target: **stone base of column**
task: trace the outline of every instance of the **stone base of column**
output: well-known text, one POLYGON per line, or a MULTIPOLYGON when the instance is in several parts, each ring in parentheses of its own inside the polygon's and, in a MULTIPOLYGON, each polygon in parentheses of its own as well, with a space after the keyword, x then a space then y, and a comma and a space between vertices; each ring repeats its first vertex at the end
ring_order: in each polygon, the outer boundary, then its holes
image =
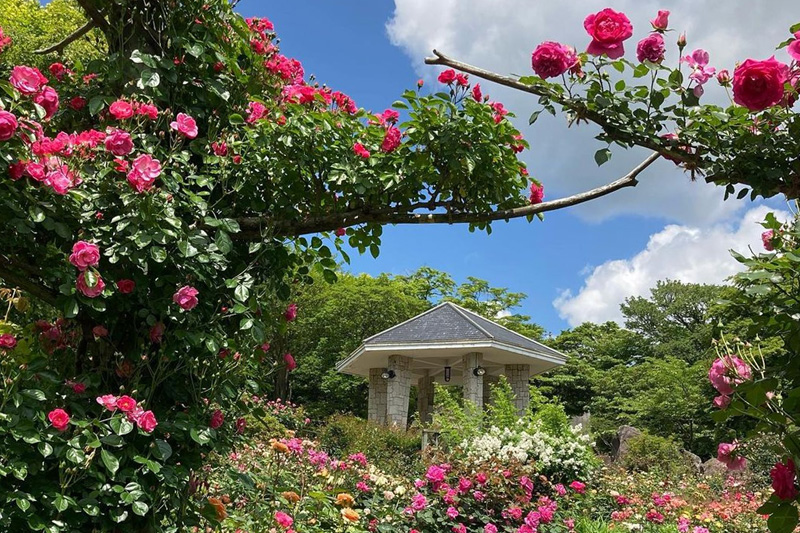
POLYGON ((408 419, 408 414, 411 379, 411 373, 410 369, 411 359, 408 357, 397 355, 389 355, 388 370, 393 370, 395 374, 393 378, 386 380, 387 384, 387 408, 386 423, 391 426, 395 426, 403 429, 407 429, 408 419))
POLYGON ((418 415, 420 423, 425 424, 429 424, 432 420, 434 397, 434 378, 428 375, 428 371, 426 371, 426 376, 418 378, 417 391, 418 415))
POLYGON ((386 424, 387 414, 387 380, 383 379, 382 374, 387 370, 384 368, 371 368, 369 376, 368 416, 368 420, 381 425, 386 424))
POLYGON ((530 401, 530 365, 505 365, 505 373, 515 397, 515 403, 518 415, 523 416, 528 408, 530 401))
POLYGON ((463 356, 462 360, 463 364, 463 394, 464 400, 473 403, 479 410, 483 408, 484 389, 484 376, 480 375, 476 376, 473 371, 482 365, 482 354, 474 352, 463 356))

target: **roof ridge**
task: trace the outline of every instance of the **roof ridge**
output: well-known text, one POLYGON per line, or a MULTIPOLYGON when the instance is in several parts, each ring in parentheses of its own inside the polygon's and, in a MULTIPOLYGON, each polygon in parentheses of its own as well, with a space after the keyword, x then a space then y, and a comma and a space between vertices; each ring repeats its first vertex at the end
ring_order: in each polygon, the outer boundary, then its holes
POLYGON ((448 301, 443 303, 451 305, 458 314, 490 339, 496 340, 494 336, 484 328, 476 322, 472 318, 465 314, 465 312, 469 313, 468 310, 463 308, 457 304, 448 301))

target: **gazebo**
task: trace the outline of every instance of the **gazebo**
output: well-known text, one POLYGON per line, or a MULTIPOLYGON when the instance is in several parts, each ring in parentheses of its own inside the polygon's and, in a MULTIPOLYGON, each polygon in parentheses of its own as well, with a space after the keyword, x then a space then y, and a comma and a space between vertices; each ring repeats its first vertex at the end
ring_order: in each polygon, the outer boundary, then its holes
POLYGON ((566 356, 559 352, 450 302, 446 302, 391 328, 365 339, 357 349, 336 365, 337 371, 347 374, 363 376, 369 379, 368 419, 380 423, 403 427, 407 426, 410 389, 413 383, 417 385, 419 419, 428 422, 432 413, 434 382, 446 385, 462 385, 464 398, 481 408, 488 400, 490 389, 484 385, 498 380, 501 375, 506 376, 514 392, 517 411, 523 413, 530 401, 529 383, 530 377, 566 363, 566 356))

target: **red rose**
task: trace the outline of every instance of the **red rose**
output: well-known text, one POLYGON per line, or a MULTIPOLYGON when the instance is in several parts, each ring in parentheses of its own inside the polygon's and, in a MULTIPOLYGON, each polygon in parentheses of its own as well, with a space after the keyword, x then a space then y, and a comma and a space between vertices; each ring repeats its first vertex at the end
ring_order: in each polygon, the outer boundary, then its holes
POLYGON ((438 77, 438 81, 444 84, 449 84, 456 80, 456 75, 455 70, 449 69, 440 73, 438 77))
POLYGON ((69 105, 74 111, 79 111, 85 107, 87 103, 86 99, 80 96, 76 96, 69 100, 69 105))
POLYGON ((360 143, 355 143, 353 147, 353 149, 354 153, 361 157, 367 160, 370 156, 370 152, 360 143))
POLYGON ((132 293, 135 289, 135 281, 128 279, 121 279, 116 282, 117 288, 121 294, 128 294, 132 293))
POLYGON ((625 14, 607 8, 595 14, 588 15, 584 22, 584 27, 592 40, 587 49, 587 53, 597 56, 605 54, 611 59, 621 58, 624 53, 623 41, 631 37, 633 33, 633 26, 625 14))
POLYGON ((784 86, 789 76, 789 69, 787 65, 776 60, 774 56, 769 59, 761 61, 748 59, 735 69, 733 77, 733 89, 734 101, 752 111, 759 111, 780 103, 784 95, 784 86))
POLYGON ((224 421, 224 415, 222 411, 218 409, 212 415, 209 422, 209 428, 216 429, 223 425, 224 421))
POLYGON ((116 407, 125 412, 129 412, 134 410, 137 406, 136 400, 129 396, 123 395, 118 398, 116 402, 116 407))
POLYGON ((77 394, 82 394, 84 393, 86 389, 86 385, 83 383, 77 382, 72 385, 72 390, 77 394))
POLYGON ((27 163, 23 161, 18 161, 9 165, 8 170, 10 178, 15 181, 21 179, 25 172, 26 165, 27 163))
POLYGON ((0 335, 0 349, 7 350, 15 348, 17 344, 17 340, 12 334, 7 333, 0 335))
POLYGON ((544 195, 544 191, 542 186, 534 182, 530 187, 530 204, 538 204, 542 202, 544 195))
POLYGON ((51 423, 56 430, 60 431, 64 431, 69 424, 70 418, 68 414, 62 409, 58 408, 53 410, 48 414, 48 418, 51 423))
POLYGON ((577 57, 574 50, 569 47, 553 41, 547 41, 540 44, 534 51, 531 58, 531 64, 534 71, 539 77, 545 79, 560 76, 569 70, 577 61, 577 57))
POLYGON ((100 338, 102 338, 108 336, 109 332, 108 331, 105 327, 101 325, 96 325, 92 330, 94 336, 100 338))
POLYGON ((128 102, 123 100, 118 100, 110 105, 109 112, 118 120, 124 120, 129 118, 133 116, 133 109, 132 105, 128 102))
POLYGON ((59 81, 63 81, 64 77, 71 72, 66 67, 66 66, 61 63, 55 63, 51 64, 48 69, 53 76, 59 81))
POLYGON ((772 480, 772 487, 775 493, 778 498, 785 501, 794 500, 798 494, 798 490, 795 485, 795 473, 796 469, 793 460, 789 458, 785 463, 781 462, 776 463, 770 472, 770 476, 772 480))
POLYGON ((149 338, 152 343, 157 344, 161 344, 163 338, 163 334, 165 330, 165 326, 162 322, 158 322, 152 326, 149 332, 149 338))
POLYGON ((6 141, 12 138, 17 130, 18 124, 16 117, 11 113, 0 109, 0 141, 6 141))

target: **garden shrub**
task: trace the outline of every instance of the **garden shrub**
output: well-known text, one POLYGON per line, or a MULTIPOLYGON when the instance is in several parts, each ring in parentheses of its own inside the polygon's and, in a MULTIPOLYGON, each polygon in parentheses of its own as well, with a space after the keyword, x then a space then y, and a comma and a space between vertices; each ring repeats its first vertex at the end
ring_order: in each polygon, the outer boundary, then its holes
POLYGON ((335 415, 328 418, 318 431, 318 437, 321 448, 334 456, 343 457, 363 452, 371 463, 380 465, 381 469, 392 474, 414 476, 420 468, 421 437, 419 433, 385 426, 348 415, 335 415))
POLYGON ((656 472, 666 475, 677 475, 689 473, 689 465, 678 444, 672 439, 643 432, 633 437, 627 441, 627 450, 622 459, 622 466, 631 471, 644 472, 656 472))

